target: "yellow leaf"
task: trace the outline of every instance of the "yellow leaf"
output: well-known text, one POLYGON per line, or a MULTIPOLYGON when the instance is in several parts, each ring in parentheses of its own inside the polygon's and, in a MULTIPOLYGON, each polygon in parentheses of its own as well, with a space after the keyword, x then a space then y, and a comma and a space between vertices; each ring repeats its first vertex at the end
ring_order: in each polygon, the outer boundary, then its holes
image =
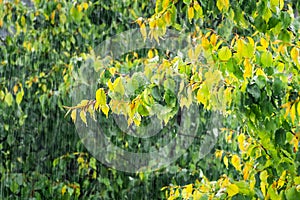
POLYGON ((188 194, 192 194, 193 186, 194 185, 190 184, 186 186, 186 190, 188 194))
POLYGON ((218 53, 218 58, 219 56, 220 60, 224 61, 228 61, 232 56, 232 52, 230 50, 227 46, 225 46, 221 48, 218 53))
POLYGON ((166 10, 169 5, 169 0, 163 0, 162 7, 163 5, 163 10, 166 10))
POLYGON ((222 159, 223 151, 221 150, 217 150, 215 153, 215 157, 220 159, 221 160, 222 159))
POLYGON ((180 195, 180 193, 178 189, 176 189, 174 196, 174 198, 178 198, 180 195))
POLYGON ((67 189, 66 185, 64 185, 61 190, 62 195, 64 195, 67 189))
POLYGON ((77 5, 77 9, 80 13, 81 12, 83 8, 82 5, 78 4, 80 5, 77 5))
POLYGON ((199 200, 202 196, 202 195, 198 190, 194 190, 193 195, 193 200, 199 200))
POLYGON ((76 121, 76 117, 77 111, 74 109, 71 113, 71 118, 75 124, 76 121))
POLYGON ((250 165, 246 164, 243 170, 243 176, 244 180, 248 180, 250 167, 248 166, 250 165))
POLYGON ((291 57, 296 64, 300 63, 299 62, 299 52, 297 48, 295 47, 293 47, 290 53, 291 55, 291 57))
POLYGON ((285 169, 282 173, 282 174, 279 179, 277 185, 277 189, 279 189, 284 185, 286 176, 286 171, 285 169))
POLYGON ((237 194, 238 194, 239 190, 238 186, 234 184, 231 184, 227 186, 227 189, 228 197, 231 197, 237 194))
POLYGON ((117 92, 121 94, 122 95, 124 95, 125 91, 124 87, 122 83, 121 77, 118 77, 114 82, 113 84, 110 79, 107 84, 108 84, 109 90, 111 90, 113 92, 117 92))
POLYGON ((298 137, 294 136, 292 140, 289 142, 293 145, 294 149, 294 152, 297 152, 299 147, 298 143, 299 145, 299 142, 298 137))
POLYGON ((228 10, 229 6, 229 0, 217 0, 217 6, 218 8, 221 12, 224 11, 226 12, 228 10))
POLYGON ((80 158, 79 156, 77 160, 78 164, 80 164, 84 163, 84 159, 80 156, 80 158))
POLYGON ((25 91, 21 91, 17 93, 16 98, 16 103, 19 105, 21 102, 23 98, 24 92, 25 91))
POLYGON ((106 119, 108 117, 109 107, 106 103, 103 107, 102 105, 101 108, 102 112, 106 115, 106 119))
POLYGON ((109 67, 109 71, 113 76, 115 74, 116 70, 116 68, 115 67, 111 67, 110 69, 109 67))
POLYGON ((218 37, 217 35, 213 33, 210 38, 210 43, 213 45, 211 46, 215 46, 217 41, 218 37))
POLYGON ((100 105, 100 107, 106 105, 106 94, 103 88, 101 88, 97 90, 96 93, 96 100, 95 109, 97 110, 99 107, 100 105))
POLYGON ((108 87, 110 91, 114 92, 114 87, 110 79, 109 79, 107 83, 108 87))
POLYGON ((244 75, 243 75, 245 79, 248 78, 252 77, 252 66, 249 60, 249 59, 246 58, 244 61, 245 70, 244 75))
POLYGON ((148 52, 148 58, 150 58, 150 59, 154 57, 153 51, 150 49, 148 52))
POLYGON ((81 110, 80 112, 80 116, 81 120, 86 124, 87 127, 86 113, 84 110, 81 110))
POLYGON ((55 9, 51 14, 50 19, 51 17, 51 24, 54 24, 55 22, 55 9))
POLYGON ((296 115, 296 103, 294 103, 291 107, 290 114, 292 121, 293 125, 294 124, 296 115))
POLYGON ((237 155, 233 155, 231 159, 231 162, 232 164, 235 168, 236 169, 240 171, 241 170, 241 166, 240 159, 237 155))
POLYGON ((263 38, 260 39, 260 45, 261 43, 262 47, 266 49, 267 47, 268 49, 269 44, 268 46, 268 41, 263 38))
POLYGON ((22 16, 21 19, 21 25, 24 27, 26 24, 26 20, 24 16, 22 16))
POLYGON ((208 39, 205 37, 203 37, 202 40, 202 44, 201 44, 204 49, 208 49, 210 44, 208 39))
POLYGON ((260 185, 260 186, 263 196, 266 196, 266 183, 265 182, 261 182, 260 185))
POLYGON ((199 5, 198 1, 194 1, 194 7, 195 11, 200 15, 197 15, 201 18, 203 18, 203 10, 201 6, 199 5))
POLYGON ((145 41, 147 37, 147 32, 146 28, 145 23, 142 23, 140 27, 140 31, 144 40, 145 41))
POLYGON ((245 151, 246 150, 244 146, 245 142, 245 135, 244 134, 240 134, 238 137, 238 141, 239 147, 241 151, 245 151))
POLYGON ((84 2, 83 1, 82 6, 84 9, 85 11, 88 7, 88 3, 84 2))
POLYGON ((192 18, 193 20, 194 14, 194 8, 190 6, 188 9, 188 18, 191 23, 192 18))
POLYGON ((165 20, 168 26, 169 25, 171 24, 171 14, 168 10, 164 16, 165 20))
POLYGON ((259 76, 260 75, 266 77, 265 73, 264 72, 261 68, 258 68, 256 71, 256 75, 259 76))
POLYGON ((297 105, 297 114, 300 118, 300 100, 297 105))
POLYGON ((228 160, 227 156, 224 156, 223 161, 227 169, 228 169, 228 160))

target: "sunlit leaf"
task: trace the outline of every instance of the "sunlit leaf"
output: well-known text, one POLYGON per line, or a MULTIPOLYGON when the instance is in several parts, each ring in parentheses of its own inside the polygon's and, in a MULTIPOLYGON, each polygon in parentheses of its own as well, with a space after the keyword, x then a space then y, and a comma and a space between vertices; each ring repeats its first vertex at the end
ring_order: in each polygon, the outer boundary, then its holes
POLYGON ((19 105, 21 102, 23 98, 24 92, 23 91, 19 91, 16 96, 16 103, 19 105))
POLYGON ((193 20, 194 14, 194 8, 190 6, 189 8, 188 6, 188 18, 191 23, 192 18, 193 20))
POLYGON ((296 103, 295 103, 291 106, 290 113, 291 119, 293 124, 294 124, 296 116, 296 103))
POLYGON ((266 51, 262 53, 261 57, 261 61, 263 65, 263 66, 267 67, 272 65, 273 60, 271 52, 267 51, 266 51))
POLYGON ((104 106, 101 106, 101 110, 106 116, 107 119, 108 117, 109 107, 106 103, 104 106))
POLYGON ((8 106, 12 106, 13 101, 13 97, 11 93, 9 91, 5 96, 4 100, 8 106))
POLYGON ((227 46, 225 46, 221 48, 218 53, 219 58, 224 61, 228 61, 231 57, 232 56, 232 52, 230 50, 227 46))
POLYGON ((226 12, 228 10, 229 6, 229 0, 217 0, 217 4, 216 4, 219 10, 222 11, 226 12))
POLYGON ((228 169, 228 160, 227 156, 224 156, 223 161, 227 169, 228 169))
POLYGON ((96 92, 96 102, 95 107, 96 111, 99 107, 106 105, 106 94, 103 88, 99 88, 96 92))
POLYGON ((239 189, 237 185, 233 184, 231 184, 227 186, 227 189, 228 197, 231 197, 239 193, 239 189))
POLYGON ((296 64, 300 63, 299 62, 299 52, 297 48, 295 47, 293 47, 290 53, 291 55, 291 57, 296 64))

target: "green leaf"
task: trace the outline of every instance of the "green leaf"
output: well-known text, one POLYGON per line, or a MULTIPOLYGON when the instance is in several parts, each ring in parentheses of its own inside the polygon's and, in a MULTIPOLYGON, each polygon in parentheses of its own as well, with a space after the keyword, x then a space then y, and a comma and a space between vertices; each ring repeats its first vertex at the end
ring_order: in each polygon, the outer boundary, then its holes
POLYGON ((276 130, 275 135, 275 145, 280 146, 284 145, 286 141, 286 133, 284 129, 280 128, 281 129, 276 130))
POLYGON ((172 79, 168 79, 164 81, 164 86, 165 90, 168 90, 174 92, 175 90, 175 81, 172 79))
POLYGON ((71 17, 75 20, 73 21, 80 22, 83 16, 84 15, 80 12, 79 11, 76 7, 72 7, 70 10, 71 17))
POLYGON ((218 55, 219 59, 225 61, 229 60, 232 56, 232 52, 230 50, 226 45, 225 47, 223 47, 219 50, 218 55))
POLYGON ((261 61, 264 67, 268 67, 272 65, 273 60, 271 52, 267 51, 266 51, 262 53, 261 57, 261 61))
POLYGON ((19 91, 16 96, 16 103, 19 105, 21 102, 23 98, 24 92, 23 91, 19 91))
POLYGON ((298 191, 297 190, 295 187, 293 187, 285 191, 286 197, 287 200, 293 200, 300 199, 300 192, 298 191))
POLYGON ((248 85, 247 89, 247 93, 248 92, 257 100, 260 98, 261 94, 261 92, 259 88, 256 84, 251 84, 253 85, 248 85))
POLYGON ((19 190, 19 186, 17 182, 16 181, 12 181, 12 183, 10 185, 10 189, 13 193, 17 193, 19 190))
POLYGON ((278 38, 284 42, 289 43, 291 39, 291 37, 290 32, 286 30, 282 30, 279 35, 278 38))
POLYGON ((91 156, 89 163, 89 165, 92 169, 97 170, 96 163, 96 159, 92 157, 91 156))
POLYGON ((149 111, 148 110, 144 105, 140 104, 138 108, 138 113, 142 116, 148 116, 149 115, 149 111))
POLYGON ((8 106, 12 106, 13 101, 13 97, 11 93, 9 91, 5 96, 4 102, 5 101, 6 102, 8 106))

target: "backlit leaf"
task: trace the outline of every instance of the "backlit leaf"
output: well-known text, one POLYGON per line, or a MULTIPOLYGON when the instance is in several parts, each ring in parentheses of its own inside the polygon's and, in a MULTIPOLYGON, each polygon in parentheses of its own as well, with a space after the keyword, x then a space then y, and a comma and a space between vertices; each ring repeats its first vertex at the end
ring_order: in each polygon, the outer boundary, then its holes
POLYGON ((97 90, 96 93, 96 100, 95 109, 97 110, 99 107, 100 105, 100 107, 106 105, 106 94, 103 88, 101 88, 97 90))
POLYGON ((236 168, 235 169, 240 171, 241 170, 241 166, 240 159, 237 155, 233 155, 231 159, 231 161, 232 165, 236 168))
POLYGON ((107 119, 108 117, 109 107, 106 103, 104 106, 101 106, 101 110, 106 116, 107 119))
POLYGON ((19 91, 16 96, 16 103, 19 105, 21 102, 23 98, 24 92, 23 91, 19 91))
POLYGON ((220 11, 225 11, 226 12, 228 10, 229 6, 229 0, 217 0, 217 6, 220 11))
POLYGON ((297 48, 295 47, 293 47, 290 53, 291 55, 292 60, 297 64, 299 63, 299 52, 297 48))
POLYGON ((221 60, 225 61, 229 60, 232 56, 232 52, 230 50, 227 46, 222 47, 219 51, 218 54, 218 55, 221 60))
POLYGON ((192 18, 193 20, 194 14, 194 8, 193 7, 189 7, 188 10, 188 18, 191 23, 192 18))
POLYGON ((231 184, 227 186, 227 189, 228 197, 231 197, 239 193, 239 189, 237 185, 233 184, 231 184))
POLYGON ((262 53, 261 57, 261 61, 263 65, 263 66, 267 67, 272 65, 273 60, 271 52, 267 51, 266 51, 262 53))
POLYGON ((13 101, 13 97, 11 93, 9 91, 5 96, 4 100, 7 104, 8 106, 12 106, 13 101))
POLYGON ((228 160, 227 156, 224 156, 223 161, 227 169, 228 169, 228 160))
POLYGON ((296 114, 296 103, 294 103, 291 107, 290 114, 292 122, 294 125, 296 114))

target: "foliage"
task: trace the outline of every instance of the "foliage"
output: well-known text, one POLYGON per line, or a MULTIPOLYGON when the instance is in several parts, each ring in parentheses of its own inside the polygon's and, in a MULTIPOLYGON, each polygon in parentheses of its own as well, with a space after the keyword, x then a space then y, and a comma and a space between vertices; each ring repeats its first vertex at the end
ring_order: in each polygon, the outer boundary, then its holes
POLYGON ((0 0, 0 30, 8 33, 0 42, 0 114, 0 158, 0 196, 6 199, 26 198, 43 199, 130 199, 143 197, 147 199, 169 198, 196 199, 298 199, 300 186, 299 147, 299 116, 300 110, 299 75, 300 25, 297 16, 299 4, 296 0, 291 3, 280 0, 265 1, 207 0, 186 0, 182 1, 156 0, 154 4, 143 1, 77 1, 73 3, 65 1, 34 1, 34 8, 28 8, 17 1, 4 3, 0 0), (116 145, 128 150, 138 152, 150 151, 154 147, 158 148, 166 142, 156 137, 149 140, 141 140, 126 134, 113 123, 112 114, 124 113, 127 125, 143 127, 149 117, 157 116, 165 125, 161 134, 175 138, 180 110, 196 105, 200 111, 198 120, 200 125, 193 144, 182 157, 169 167, 150 173, 128 174, 103 166, 92 156, 84 150, 71 123, 64 118, 65 112, 63 105, 69 105, 68 110, 73 121, 81 119, 88 125, 94 115, 116 145), (169 27, 188 34, 191 42, 184 57, 153 49, 131 52, 117 60, 111 59, 108 65, 91 51, 107 37, 139 25, 143 39, 161 42, 169 27), (74 74, 85 74, 79 68, 86 60, 91 60, 100 80, 93 99, 84 99, 77 105, 71 105, 70 90, 78 83, 74 74), (207 130, 206 123, 213 112, 220 112, 224 117, 218 142, 206 159, 199 160, 198 153, 202 134, 207 130))
MULTIPOLYGON (((172 58, 165 59, 163 54, 157 61, 151 62, 152 50, 148 51, 148 58, 140 60, 137 53, 133 63, 141 63, 145 66, 142 76, 145 76, 148 83, 144 88, 132 87, 133 79, 141 73, 133 68, 135 75, 131 76, 121 74, 122 67, 127 64, 114 64, 104 69, 111 73, 102 83, 102 87, 97 90, 94 103, 81 105, 81 112, 87 111, 86 106, 102 112, 107 116, 111 113, 122 113, 127 117, 128 125, 134 124, 140 126, 146 116, 157 115, 167 124, 178 112, 179 108, 188 107, 195 102, 207 111, 218 110, 228 119, 225 129, 226 139, 232 148, 223 149, 226 145, 215 151, 216 158, 222 160, 228 171, 211 182, 204 174, 192 185, 163 187, 169 189, 166 194, 170 200, 180 197, 184 199, 209 199, 213 198, 222 199, 257 199, 295 199, 300 193, 298 150, 299 144, 299 116, 300 111, 299 72, 300 68, 299 57, 299 29, 295 29, 298 25, 294 17, 295 12, 298 5, 290 4, 283 1, 228 1, 224 0, 210 1, 173 1, 165 0, 156 2, 155 13, 149 18, 137 18, 144 40, 151 39, 159 43, 161 39, 166 33, 169 26, 182 31, 186 29, 192 32, 191 39, 194 43, 194 47, 190 48, 186 59, 176 56, 172 58), (172 79, 177 76, 189 84, 188 87, 191 94, 179 99, 181 91, 172 86, 172 79), (155 106, 162 99, 165 103, 167 109, 160 117, 155 106), (124 91, 133 91, 127 100, 119 99, 124 95, 124 91), (154 88, 158 88, 161 93, 162 98, 155 99, 154 88), (146 24, 149 24, 150 30, 147 34, 146 24), (231 124, 232 120, 236 120, 237 124, 231 124), (209 30, 201 28, 202 26, 210 28, 209 30)), ((69 107, 73 112, 79 107, 69 107)), ((102 72, 99 80, 105 79, 102 72)), ((80 117, 85 122, 86 118, 80 117)))
MULTIPOLYGON (((195 49, 191 49, 188 62, 193 60, 198 45, 200 45, 202 54, 209 62, 209 68, 220 75, 225 84, 223 91, 225 108, 222 113, 226 116, 233 116, 240 122, 237 129, 232 132, 229 141, 238 144, 238 151, 227 151, 220 149, 215 152, 216 157, 224 161, 225 166, 231 170, 215 181, 210 181, 204 177, 192 184, 184 186, 170 186, 168 195, 169 199, 181 198, 186 199, 192 198, 197 199, 215 198, 220 199, 250 199, 254 198, 265 199, 295 199, 300 194, 299 175, 299 118, 300 114, 299 91, 299 29, 294 29, 293 23, 294 19, 294 12, 292 8, 297 6, 280 1, 257 1, 238 2, 217 0, 215 9, 210 9, 204 1, 183 1, 183 9, 188 13, 186 23, 196 30, 192 36, 196 44, 195 49), (225 21, 217 26, 216 30, 200 30, 198 24, 208 22, 210 17, 219 17, 225 21), (227 34, 235 31, 235 35, 227 34), (231 25, 223 28, 227 23, 231 25)), ((168 12, 175 13, 176 1, 157 1, 155 14, 151 18, 143 20, 149 23, 151 36, 158 41, 159 37, 165 35, 164 31, 156 32, 157 28, 164 30, 169 26, 179 28, 175 17, 169 20, 168 12)), ((199 82, 194 94, 194 100, 203 105, 207 109, 219 109, 213 97, 215 91, 205 89, 215 80, 217 74, 208 76, 206 80, 199 82), (213 81, 208 78, 214 77, 213 81)), ((196 60, 195 66, 200 65, 196 60)))

